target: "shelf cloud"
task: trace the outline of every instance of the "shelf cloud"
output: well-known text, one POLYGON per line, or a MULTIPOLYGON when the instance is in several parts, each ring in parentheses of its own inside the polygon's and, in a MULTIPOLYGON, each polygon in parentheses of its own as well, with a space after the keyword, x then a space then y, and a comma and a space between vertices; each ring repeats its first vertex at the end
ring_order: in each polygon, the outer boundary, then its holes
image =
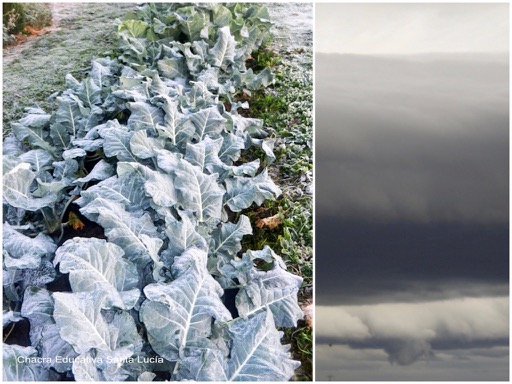
POLYGON ((508 335, 509 323, 508 318, 509 304, 508 297, 493 297, 489 298, 462 298, 447 300, 412 303, 383 303, 371 305, 336 306, 317 306, 316 312, 318 321, 322 326, 317 328, 317 344, 322 348, 344 345, 355 351, 381 351, 385 353, 390 364, 404 366, 412 364, 421 359, 426 361, 439 359, 444 354, 461 354, 460 350, 472 350, 474 356, 501 357, 508 354, 508 335))

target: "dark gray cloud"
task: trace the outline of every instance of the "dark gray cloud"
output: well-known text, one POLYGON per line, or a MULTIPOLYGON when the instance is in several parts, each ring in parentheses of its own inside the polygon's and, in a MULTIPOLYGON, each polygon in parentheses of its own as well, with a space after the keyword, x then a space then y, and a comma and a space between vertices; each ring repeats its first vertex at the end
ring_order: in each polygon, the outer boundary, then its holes
POLYGON ((318 54, 316 86, 316 265, 318 302, 331 304, 381 300, 392 296, 395 300, 438 299, 463 295, 501 294, 508 289, 508 152, 508 57, 500 55, 458 55, 440 54, 386 57, 318 54))
MULTIPOLYGON (((503 295, 508 293, 509 250, 508 239, 509 233, 508 226, 503 224, 449 223, 374 222, 351 220, 318 214, 315 225, 316 285, 316 303, 329 305, 361 303, 372 303, 382 301, 410 301, 440 299, 461 296, 503 295)), ((317 195, 321 187, 317 185, 317 195)))
POLYGON ((317 379, 360 380, 508 380, 509 208, 509 130, 508 57, 499 55, 437 55, 380 56, 318 55, 316 62, 316 88, 315 141, 316 159, 315 220, 317 369, 323 375, 317 379))
POLYGON ((316 62, 317 69, 316 86, 316 207, 319 215, 335 212, 341 216, 386 221, 399 219, 423 222, 439 221, 506 222, 508 218, 508 66, 499 56, 438 55, 419 55, 411 59, 396 57, 366 57, 347 55, 318 55, 316 62))

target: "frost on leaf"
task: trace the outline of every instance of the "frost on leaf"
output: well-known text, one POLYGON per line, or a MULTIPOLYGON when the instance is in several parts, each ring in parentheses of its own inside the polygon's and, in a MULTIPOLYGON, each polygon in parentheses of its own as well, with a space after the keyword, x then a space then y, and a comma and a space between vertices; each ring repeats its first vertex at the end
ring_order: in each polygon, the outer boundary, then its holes
POLYGON ((141 291, 137 288, 139 279, 136 265, 123 258, 125 252, 118 246, 100 239, 90 238, 75 238, 65 242, 57 251, 54 261, 55 265, 59 264, 59 268, 62 273, 69 273, 70 284, 73 292, 79 292, 100 290, 105 293, 106 298, 103 302, 103 307, 109 310, 113 306, 123 309, 131 309, 138 300, 141 291))
POLYGON ((223 290, 206 269, 206 252, 192 248, 176 258, 172 269, 177 278, 168 284, 159 283, 146 286, 144 292, 147 299, 142 305, 140 311, 140 317, 147 329, 149 341, 153 349, 161 356, 171 361, 175 361, 182 357, 185 349, 188 344, 210 337, 212 320, 226 322, 232 317, 221 301, 223 290))
POLYGON ((232 323, 229 328, 229 332, 233 339, 233 347, 231 353, 231 358, 228 363, 228 381, 288 381, 293 375, 295 370, 300 364, 299 362, 292 360, 289 351, 289 346, 285 346, 280 343, 281 334, 275 327, 272 315, 270 311, 265 311, 245 321, 240 319, 232 323))

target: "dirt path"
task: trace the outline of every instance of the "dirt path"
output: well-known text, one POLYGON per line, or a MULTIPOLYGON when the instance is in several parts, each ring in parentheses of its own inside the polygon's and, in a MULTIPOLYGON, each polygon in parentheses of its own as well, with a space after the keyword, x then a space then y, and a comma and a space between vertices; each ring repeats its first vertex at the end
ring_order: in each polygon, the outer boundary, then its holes
POLYGON ((43 35, 54 33, 61 29, 61 25, 63 20, 76 18, 80 14, 83 9, 83 4, 79 3, 50 3, 49 6, 52 13, 52 25, 42 29, 37 35, 23 36, 21 42, 13 46, 8 47, 3 50, 3 65, 7 66, 20 57, 23 51, 31 48, 33 44, 37 42, 43 35))

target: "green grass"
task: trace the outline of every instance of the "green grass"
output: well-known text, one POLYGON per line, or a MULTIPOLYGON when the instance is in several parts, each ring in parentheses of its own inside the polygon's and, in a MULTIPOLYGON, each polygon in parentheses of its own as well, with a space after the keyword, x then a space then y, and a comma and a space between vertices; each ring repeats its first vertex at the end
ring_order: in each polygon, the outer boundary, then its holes
MULTIPOLYGON (((259 209, 250 209, 244 212, 251 220, 253 227, 253 236, 248 237, 245 246, 251 249, 260 249, 267 244, 285 259, 290 272, 300 276, 305 280, 299 294, 299 300, 303 306, 312 302, 313 270, 312 166, 313 118, 312 114, 313 96, 312 63, 312 51, 304 51, 287 53, 281 56, 269 50, 261 49, 252 56, 256 63, 251 63, 255 69, 270 65, 276 75, 275 85, 262 90, 254 91, 249 101, 250 107, 246 115, 264 120, 264 126, 269 128, 276 140, 276 162, 269 167, 273 179, 283 191, 282 197, 274 201, 268 201, 259 209), (275 216, 281 221, 277 228, 257 228, 256 223, 262 218, 275 216)), ((293 380, 312 381, 312 361, 313 337, 311 328, 301 320, 296 328, 285 330, 285 343, 292 343, 292 354, 303 363, 293 380)), ((263 158, 262 151, 255 150, 250 156, 263 158)))

